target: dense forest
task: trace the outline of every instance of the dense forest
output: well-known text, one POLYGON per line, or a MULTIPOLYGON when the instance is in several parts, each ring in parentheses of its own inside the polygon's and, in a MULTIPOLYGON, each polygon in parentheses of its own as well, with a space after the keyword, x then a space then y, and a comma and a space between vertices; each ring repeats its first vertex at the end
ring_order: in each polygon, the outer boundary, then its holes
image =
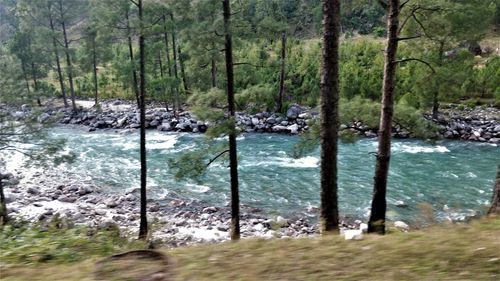
MULTIPOLYGON (((138 8, 129 1, 122 0, 98 1, 24 1, 4 0, 0 7, 0 32, 2 68, 2 100, 14 97, 32 101, 49 96, 62 97, 67 104, 75 98, 97 99, 106 98, 138 99, 139 45, 139 29, 138 8)), ((396 101, 414 108, 426 110, 441 101, 455 101, 466 100, 470 103, 499 103, 498 46, 490 41, 483 43, 482 38, 495 35, 500 13, 495 1, 410 1, 401 16, 405 23, 400 33, 413 39, 401 41, 398 57, 402 59, 412 58, 426 61, 427 65, 412 60, 402 64, 397 74, 396 101)), ((232 28, 237 110, 284 110, 292 103, 314 106, 318 105, 321 46, 321 1, 248 1, 235 2, 232 28)), ((161 101, 179 107, 200 95, 216 97, 221 95, 226 83, 223 50, 223 24, 221 7, 218 1, 145 1, 143 21, 144 28, 147 99, 161 101)), ((377 1, 344 1, 341 16, 342 43, 340 49, 340 79, 341 98, 346 101, 357 99, 380 100, 383 62, 383 38, 385 34, 385 11, 377 1)))
MULTIPOLYGON (((385 234, 395 228, 403 232, 445 220, 461 222, 488 214, 498 215, 500 198, 500 166, 494 182, 491 173, 498 164, 500 89, 500 0, 268 0, 0 0, 0 240, 22 235, 46 238, 55 233, 86 251, 95 251, 86 239, 101 239, 98 251, 104 254, 134 246, 119 236, 120 228, 131 232, 150 248, 157 247, 154 235, 161 233, 164 245, 190 245, 194 236, 209 233, 218 241, 245 237, 288 238, 341 233, 347 239, 362 239, 364 233, 385 234), (29 222, 41 228, 32 230, 9 217, 27 218, 30 205, 45 210, 29 222), (85 238, 78 243, 66 236, 66 228, 85 238), (484 203, 485 184, 490 195, 493 181, 493 198, 484 203), (449 187, 464 194, 443 195, 449 187), (88 126, 85 132, 63 124, 88 126), (465 145, 442 139, 474 141, 465 145), (278 133, 256 137, 253 132, 278 133), (412 179, 424 189, 413 190, 412 179), (433 159, 414 155, 421 153, 432 154, 433 159), (458 206, 470 198, 472 205, 458 206), (205 133, 205 139, 189 133, 205 133), (357 142, 362 136, 372 140, 357 142), (112 233, 95 234, 103 229, 112 233)), ((5 257, 18 263, 19 238, 2 246, 9 250, 5 257)), ((158 252, 147 252, 159 259, 168 259, 158 252)), ((57 259, 60 253, 52 253, 46 260, 57 259)), ((73 259, 73 252, 62 258, 73 259)), ((142 251, 133 252, 139 259, 142 251)))

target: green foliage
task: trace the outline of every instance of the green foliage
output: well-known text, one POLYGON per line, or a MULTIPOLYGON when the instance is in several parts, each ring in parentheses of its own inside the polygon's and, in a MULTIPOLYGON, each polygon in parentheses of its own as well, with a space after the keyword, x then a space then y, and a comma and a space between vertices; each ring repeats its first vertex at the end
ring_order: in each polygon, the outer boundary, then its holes
POLYGON ((273 86, 266 84, 258 85, 252 86, 240 92, 235 95, 235 99, 237 106, 239 110, 247 110, 252 113, 260 112, 265 111, 272 111, 275 106, 275 98, 273 96, 276 92, 273 86))
POLYGON ((0 258, 3 263, 10 264, 16 263, 31 264, 52 262, 57 263, 70 263, 97 256, 106 256, 114 253, 120 250, 131 248, 141 248, 145 246, 140 242, 130 242, 125 238, 121 236, 118 228, 114 227, 106 229, 96 230, 80 226, 73 227, 67 225, 68 223, 56 217, 52 221, 48 226, 37 225, 33 226, 26 223, 15 222, 2 227, 0 234, 0 258))

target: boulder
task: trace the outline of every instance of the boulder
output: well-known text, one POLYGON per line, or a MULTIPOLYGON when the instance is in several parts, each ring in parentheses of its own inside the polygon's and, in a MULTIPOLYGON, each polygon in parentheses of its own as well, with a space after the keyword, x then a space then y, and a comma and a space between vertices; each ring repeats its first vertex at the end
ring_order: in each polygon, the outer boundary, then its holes
POLYGON ((288 110, 287 111, 286 115, 289 120, 295 120, 301 114, 301 110, 302 111, 300 106, 296 104, 292 104, 288 110))
POLYGON ((287 127, 286 126, 287 130, 289 130, 291 134, 298 134, 299 127, 298 124, 294 124, 292 125, 291 125, 287 127))

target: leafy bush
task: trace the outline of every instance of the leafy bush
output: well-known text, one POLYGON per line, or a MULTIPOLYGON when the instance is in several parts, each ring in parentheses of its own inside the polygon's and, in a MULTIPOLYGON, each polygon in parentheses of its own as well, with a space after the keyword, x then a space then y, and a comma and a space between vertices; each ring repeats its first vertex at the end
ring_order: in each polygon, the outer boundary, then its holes
POLYGON ((69 224, 55 217, 49 225, 45 226, 39 225, 31 226, 26 223, 16 223, 3 226, 0 236, 0 260, 5 263, 25 263, 30 264, 34 263, 55 262, 74 262, 94 256, 106 256, 121 250, 131 248, 144 248, 143 242, 131 242, 121 236, 118 227, 111 227, 106 229, 96 230, 81 226, 74 227, 69 224))

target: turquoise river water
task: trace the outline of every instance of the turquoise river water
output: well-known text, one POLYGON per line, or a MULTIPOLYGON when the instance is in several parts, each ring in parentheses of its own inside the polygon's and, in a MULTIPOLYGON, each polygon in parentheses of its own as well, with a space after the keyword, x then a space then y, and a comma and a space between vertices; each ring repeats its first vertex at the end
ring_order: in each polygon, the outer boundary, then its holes
MULTIPOLYGON (((431 144, 416 140, 394 140, 388 189, 388 219, 415 222, 419 214, 419 206, 423 203, 431 204, 436 218, 442 220, 459 220, 485 211, 488 206, 500 157, 500 148, 494 145, 456 141, 431 144)), ((241 203, 259 208, 270 214, 316 216, 310 211, 319 206, 319 150, 297 160, 290 156, 298 137, 274 134, 248 134, 238 137, 240 188, 241 203)), ((139 154, 138 133, 124 134, 108 131, 100 131, 89 133, 77 128, 58 127, 51 130, 51 136, 67 139, 67 150, 74 152, 77 156, 76 162, 58 167, 78 178, 92 181, 110 192, 125 192, 139 187, 139 154)), ((147 134, 149 196, 160 199, 174 194, 183 198, 196 198, 213 205, 225 205, 229 200, 229 176, 227 163, 214 163, 200 181, 190 180, 176 181, 168 167, 166 160, 180 156, 184 152, 197 148, 196 140, 201 140, 204 135, 181 133, 163 133, 149 130, 147 134)), ((376 151, 376 139, 363 139, 353 144, 339 144, 339 206, 341 214, 353 217, 366 218, 369 214, 375 158, 372 153, 376 151)))

